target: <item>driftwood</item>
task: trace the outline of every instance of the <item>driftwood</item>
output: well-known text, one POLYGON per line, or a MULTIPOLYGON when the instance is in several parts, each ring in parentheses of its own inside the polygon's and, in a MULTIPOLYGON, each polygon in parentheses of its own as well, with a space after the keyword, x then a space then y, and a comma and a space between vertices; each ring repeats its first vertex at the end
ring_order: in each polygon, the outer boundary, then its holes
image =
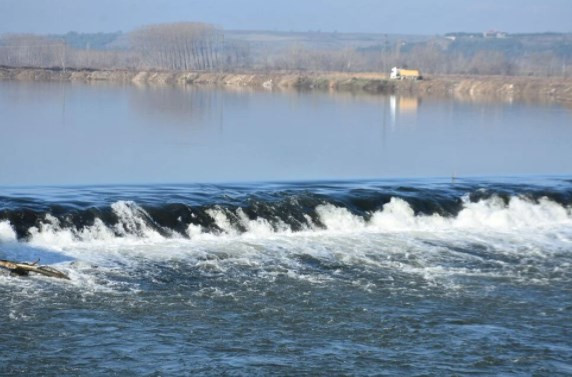
POLYGON ((64 279, 71 280, 66 274, 51 267, 43 265, 38 265, 39 260, 33 263, 21 263, 5 260, 0 260, 0 267, 9 270, 13 274, 21 276, 28 276, 30 272, 37 273, 45 276, 64 279))

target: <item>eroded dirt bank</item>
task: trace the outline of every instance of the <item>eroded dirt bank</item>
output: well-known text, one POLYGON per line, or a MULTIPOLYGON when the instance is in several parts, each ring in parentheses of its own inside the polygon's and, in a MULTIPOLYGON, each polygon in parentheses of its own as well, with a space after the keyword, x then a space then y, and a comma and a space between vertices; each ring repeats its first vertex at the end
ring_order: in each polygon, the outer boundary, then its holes
POLYGON ((371 93, 401 94, 405 95, 453 97, 466 100, 503 101, 531 101, 554 102, 572 105, 572 78, 562 78, 518 77, 510 76, 429 76, 419 81, 389 81, 385 75, 374 73, 304 73, 282 72, 260 73, 188 72, 132 71, 124 70, 68 70, 64 72, 60 70, 40 69, 0 68, 0 79, 11 80, 32 80, 51 81, 55 80, 93 82, 102 81, 129 83, 140 85, 215 85, 229 87, 237 87, 256 88, 268 90, 287 89, 315 89, 339 91, 363 91, 371 93))

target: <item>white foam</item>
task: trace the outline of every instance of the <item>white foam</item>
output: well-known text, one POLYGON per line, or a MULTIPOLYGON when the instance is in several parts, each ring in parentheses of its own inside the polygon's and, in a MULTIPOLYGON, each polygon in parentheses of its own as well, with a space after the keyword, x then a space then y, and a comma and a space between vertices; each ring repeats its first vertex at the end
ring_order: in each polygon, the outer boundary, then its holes
POLYGON ((67 261, 73 260, 100 266, 105 271, 120 268, 124 271, 138 270, 127 268, 149 260, 155 261, 184 260, 188 265, 205 273, 222 273, 235 266, 252 266, 261 270, 260 276, 272 271, 292 277, 315 279, 314 272, 307 274, 303 256, 314 258, 324 264, 362 266, 390 271, 389 276, 393 273, 413 274, 430 281, 453 275, 478 276, 520 276, 522 266, 506 263, 500 257, 495 270, 483 271, 472 267, 449 265, 449 261, 466 260, 479 264, 483 256, 464 252, 476 244, 492 253, 502 254, 508 258, 527 256, 531 266, 569 249, 572 242, 572 210, 546 198, 534 201, 515 196, 506 205, 501 199, 493 197, 476 202, 463 198, 463 207, 457 216, 417 215, 404 199, 393 198, 378 211, 371 213, 368 221, 346 209, 329 204, 317 206, 316 213, 323 228, 319 228, 308 219, 307 229, 295 233, 285 224, 273 219, 258 218, 250 219, 240 208, 233 212, 223 208, 213 208, 207 212, 221 230, 221 234, 209 233, 199 225, 189 225, 185 231, 190 238, 164 237, 148 226, 148 214, 132 202, 116 202, 112 207, 118 219, 118 225, 106 226, 99 218, 90 226, 79 229, 64 227, 57 218, 49 215, 36 227, 29 228, 30 238, 29 243, 15 243, 16 235, 8 221, 0 222, 0 238, 14 243, 4 247, 16 259, 31 260, 44 255, 57 263, 77 281, 84 285, 99 285, 90 280, 92 272, 87 268, 69 267, 67 261), (243 234, 232 224, 230 217, 238 219, 240 226, 247 231, 243 234))
POLYGON ((220 228, 224 234, 230 235, 234 235, 238 233, 236 229, 232 225, 229 219, 226 214, 224 209, 216 207, 218 208, 206 210, 207 214, 215 221, 216 226, 220 228))
MULTIPOLYGON (((440 232, 454 230, 465 230, 495 232, 511 232, 525 230, 545 230, 568 227, 572 226, 572 209, 563 206, 546 198, 541 198, 537 203, 521 197, 512 197, 506 205, 498 196, 476 202, 470 202, 466 196, 463 200, 463 207, 456 217, 445 217, 438 214, 428 215, 415 215, 410 205, 402 199, 392 198, 389 203, 385 204, 382 210, 373 213, 370 221, 365 225, 358 221, 343 222, 345 229, 361 230, 366 229, 381 231, 395 231, 404 232, 409 231, 440 232)), ((329 224, 334 220, 330 218, 321 220, 330 229, 329 224)), ((336 213, 330 210, 330 215, 336 213)), ((334 225, 333 229, 339 228, 334 225)))
POLYGON ((144 210, 132 201, 119 201, 112 204, 112 208, 114 212, 119 219, 119 222, 115 225, 115 229, 120 235, 127 236, 131 236, 136 235, 143 238, 149 239, 160 240, 164 238, 161 235, 153 229, 149 228, 145 219, 150 217, 144 210))
MULTIPOLYGON (((224 208, 216 207, 206 211, 221 232, 217 234, 208 233, 201 225, 189 224, 185 233, 191 240, 221 240, 225 238, 270 238, 280 235, 291 235, 295 237, 308 233, 329 234, 364 232, 396 233, 418 232, 445 233, 455 231, 469 231, 476 234, 509 233, 520 235, 526 230, 531 234, 558 231, 552 234, 562 242, 572 242, 572 209, 561 205, 546 198, 541 198, 536 202, 520 197, 512 197, 506 205, 500 198, 494 197, 471 203, 468 198, 463 198, 463 207, 457 216, 426 215, 420 214, 416 215, 410 205, 403 199, 393 198, 379 211, 371 213, 368 221, 361 217, 353 214, 347 209, 329 204, 316 206, 316 213, 325 230, 315 225, 306 214, 307 223, 301 232, 295 232, 280 219, 250 218, 240 208, 233 212, 224 208), (237 219, 244 233, 230 221, 230 216, 237 219)), ((100 219, 96 219, 93 225, 80 228, 64 227, 58 219, 48 214, 40 224, 29 229, 29 244, 56 249, 68 248, 87 243, 93 243, 110 245, 163 242, 169 239, 182 238, 174 231, 167 239, 148 225, 150 217, 143 209, 132 202, 120 201, 112 204, 112 208, 119 221, 114 226, 107 226, 100 219)), ((16 234, 8 222, 3 220, 0 224, 0 241, 16 241, 16 234)))
POLYGON ((268 220, 259 217, 253 220, 250 220, 240 207, 236 211, 236 212, 241 224, 246 230, 246 231, 252 235, 263 236, 267 236, 274 233, 274 229, 268 220))
POLYGON ((365 227, 365 222, 362 218, 352 214, 350 211, 345 208, 341 208, 330 204, 320 205, 316 208, 316 211, 322 224, 329 230, 334 231, 345 231, 360 230, 365 227))
POLYGON ((30 244, 40 246, 44 245, 49 246, 56 246, 60 248, 74 244, 76 240, 73 229, 66 228, 62 228, 59 220, 50 214, 45 214, 45 220, 37 227, 32 227, 29 229, 30 239, 30 244))
POLYGON ((391 198, 390 202, 385 204, 382 211, 375 212, 370 221, 369 226, 374 229, 382 231, 416 231, 445 230, 451 226, 450 220, 435 214, 429 216, 421 215, 415 216, 414 212, 410 205, 404 200, 397 198, 391 198))
POLYGON ((465 199, 463 209, 454 221, 454 226, 462 228, 474 228, 503 230, 507 231, 528 228, 546 228, 565 225, 572 225, 572 212, 570 208, 566 208, 544 197, 535 203, 520 197, 512 197, 507 206, 499 197, 492 197, 490 199, 472 203, 465 199))
POLYGON ((192 238, 190 239, 200 236, 203 232, 202 227, 201 225, 189 224, 186 232, 189 238, 192 238))
POLYGON ((0 243, 5 242, 13 242, 17 240, 17 236, 16 233, 12 227, 10 222, 6 220, 2 221, 0 221, 0 243))
POLYGON ((114 232, 104 224, 102 220, 98 218, 96 218, 93 225, 88 227, 85 227, 75 232, 76 237, 81 240, 86 242, 103 241, 109 241, 115 238, 114 232))
MULTIPOLYGON (((60 221, 55 217, 46 213, 44 220, 37 226, 32 227, 28 230, 29 236, 29 243, 36 246, 41 246, 62 249, 60 248, 72 247, 78 243, 109 242, 119 239, 127 240, 160 241, 165 239, 162 235, 148 226, 146 220, 149 216, 144 210, 133 202, 125 201, 118 201, 111 206, 114 213, 118 218, 119 221, 111 228, 105 225, 101 219, 96 218, 93 225, 83 227, 78 229, 73 227, 63 227, 60 221)), ((178 235, 173 232, 173 237, 178 235)))

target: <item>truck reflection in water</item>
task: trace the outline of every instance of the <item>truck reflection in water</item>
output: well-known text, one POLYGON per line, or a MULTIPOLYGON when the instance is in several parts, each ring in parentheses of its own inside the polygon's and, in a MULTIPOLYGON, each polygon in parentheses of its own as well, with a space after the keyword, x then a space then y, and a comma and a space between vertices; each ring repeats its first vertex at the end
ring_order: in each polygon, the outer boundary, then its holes
POLYGON ((411 97, 397 96, 391 95, 389 98, 389 103, 391 122, 391 128, 395 127, 397 122, 398 118, 402 116, 413 116, 417 114, 418 108, 421 103, 421 99, 417 97, 411 97))

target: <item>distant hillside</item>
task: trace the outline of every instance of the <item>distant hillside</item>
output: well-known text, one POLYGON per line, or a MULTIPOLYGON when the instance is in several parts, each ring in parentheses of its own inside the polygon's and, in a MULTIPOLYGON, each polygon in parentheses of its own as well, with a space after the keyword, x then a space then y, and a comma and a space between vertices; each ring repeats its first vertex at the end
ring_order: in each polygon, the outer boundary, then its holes
MULTIPOLYGON (((385 51, 396 48, 399 44, 400 51, 405 52, 430 44, 439 43, 446 52, 453 54, 460 54, 466 56, 473 56, 480 51, 495 51, 504 53, 509 57, 517 57, 531 53, 552 53, 559 57, 572 58, 572 34, 556 33, 531 33, 511 34, 499 32, 488 32, 493 36, 485 37, 485 33, 472 33, 464 32, 448 33, 442 36, 412 35, 405 35, 373 33, 347 33, 311 31, 302 32, 254 31, 232 30, 224 31, 226 40, 247 43, 254 54, 276 53, 294 47, 299 47, 318 50, 329 50, 352 49, 359 51, 385 51)), ((129 47, 127 34, 121 32, 105 33, 80 33, 72 31, 65 34, 55 35, 48 35, 50 39, 64 40, 68 46, 78 49, 85 49, 104 50, 116 48, 124 49, 129 47)))
POLYGON ((408 43, 414 43, 427 41, 431 39, 431 36, 423 35, 407 35, 372 33, 348 33, 309 31, 307 32, 286 32, 264 31, 245 31, 227 30, 224 35, 229 38, 249 42, 255 47, 264 47, 274 49, 286 48, 295 45, 299 45, 309 48, 322 49, 365 48, 388 43, 393 44, 399 41, 405 41, 408 43))
POLYGON ((117 47, 117 43, 123 35, 121 31, 110 33, 80 33, 73 31, 63 34, 55 34, 47 36, 51 39, 63 40, 69 47, 88 50, 92 49, 97 50, 103 50, 117 47))
POLYGON ((527 54, 553 54, 558 57, 564 58, 568 58, 572 57, 572 34, 554 33, 522 34, 511 34, 503 33, 498 36, 486 37, 481 33, 450 33, 445 35, 445 39, 449 41, 446 46, 446 50, 451 53, 459 53, 465 55, 473 55, 480 51, 495 51, 504 53, 509 57, 520 57, 527 54))

